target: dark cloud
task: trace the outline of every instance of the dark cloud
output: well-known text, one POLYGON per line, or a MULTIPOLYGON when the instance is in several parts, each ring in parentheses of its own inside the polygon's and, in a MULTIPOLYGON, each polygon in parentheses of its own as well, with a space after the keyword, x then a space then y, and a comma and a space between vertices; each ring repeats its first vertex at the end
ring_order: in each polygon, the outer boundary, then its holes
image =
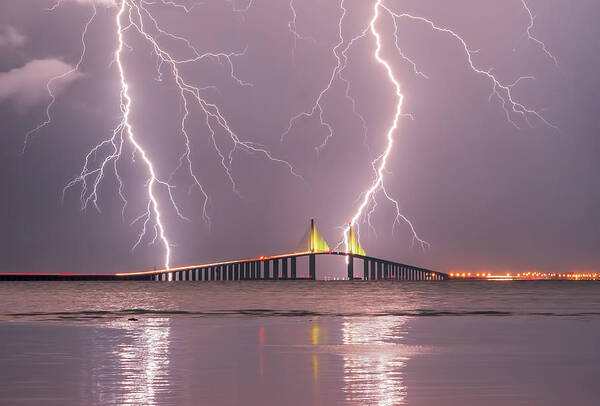
POLYGON ((24 45, 26 41, 26 37, 22 34, 14 27, 10 25, 0 27, 0 49, 11 49, 20 47, 24 45))
MULTIPOLYGON (((49 95, 47 85, 51 79, 71 71, 73 66, 56 59, 46 59, 44 60, 33 60, 18 68, 15 68, 7 72, 0 73, 0 102, 9 99, 13 101, 21 108, 30 107, 44 101, 49 100, 49 95)), ((80 72, 73 72, 73 74, 68 75, 54 82, 52 88, 53 93, 56 97, 67 84, 81 76, 80 72)))

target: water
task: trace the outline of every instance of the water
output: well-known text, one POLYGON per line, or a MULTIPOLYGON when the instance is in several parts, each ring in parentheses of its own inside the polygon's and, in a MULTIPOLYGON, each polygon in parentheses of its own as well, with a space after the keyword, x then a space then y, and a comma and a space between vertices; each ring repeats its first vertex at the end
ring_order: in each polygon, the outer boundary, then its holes
POLYGON ((596 405, 600 394, 600 283, 578 282, 356 282, 263 281, 259 282, 5 282, 0 285, 0 405, 51 405, 114 404, 123 405, 367 405, 596 405))

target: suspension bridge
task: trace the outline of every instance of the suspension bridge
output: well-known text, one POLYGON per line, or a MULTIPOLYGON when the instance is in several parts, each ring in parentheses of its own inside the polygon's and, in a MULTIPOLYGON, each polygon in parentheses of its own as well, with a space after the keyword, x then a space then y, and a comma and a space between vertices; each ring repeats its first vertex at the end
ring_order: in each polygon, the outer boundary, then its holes
POLYGON ((111 280, 188 281, 234 281, 257 280, 315 280, 317 275, 316 257, 321 256, 345 256, 347 266, 347 279, 352 280, 428 281, 439 281, 449 279, 447 274, 379 258, 368 256, 360 244, 357 235, 351 226, 347 236, 347 251, 332 251, 317 229, 313 218, 309 226, 295 252, 255 258, 224 261, 159 270, 105 274, 45 273, 0 273, 0 281, 55 280, 94 281, 111 280), (308 257, 308 272, 298 269, 298 259, 308 257), (355 267, 355 260, 362 263, 362 270, 355 267))

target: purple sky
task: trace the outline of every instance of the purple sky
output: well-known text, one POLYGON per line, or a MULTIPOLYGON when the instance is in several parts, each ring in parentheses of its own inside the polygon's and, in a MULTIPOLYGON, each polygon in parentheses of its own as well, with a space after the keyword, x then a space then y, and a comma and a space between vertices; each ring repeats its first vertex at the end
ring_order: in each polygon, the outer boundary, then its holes
MULTIPOLYGON (((600 149, 598 108, 600 47, 599 4, 596 0, 528 0, 536 22, 531 31, 559 61, 556 66, 536 42, 527 39, 528 14, 520 1, 387 1, 383 3, 398 13, 422 16, 459 34, 469 44, 475 65, 509 84, 521 76, 536 76, 513 87, 514 97, 541 113, 558 131, 533 118, 530 127, 517 115, 512 116, 519 129, 509 123, 497 99, 488 100, 492 83, 471 70, 459 41, 416 21, 398 19, 398 41, 404 52, 428 78, 419 77, 394 47, 394 24, 389 14, 381 14, 376 27, 382 38, 382 56, 389 62, 404 94, 404 112, 415 116, 401 120, 385 176, 387 190, 431 248, 411 247, 411 231, 404 221, 392 229, 396 209, 379 193, 372 221, 376 234, 361 222, 361 241, 368 254, 440 270, 598 270, 600 262, 600 187, 597 177, 600 149)), ((196 86, 217 86, 202 92, 207 101, 217 104, 239 138, 267 146, 275 157, 289 161, 307 182, 290 175, 286 166, 240 150, 234 153, 231 171, 241 196, 236 195, 216 153, 201 111, 193 105, 188 123, 194 169, 209 196, 210 229, 202 218, 203 197, 182 170, 172 180, 174 196, 189 221, 179 219, 163 192, 159 192, 165 229, 172 246, 172 266, 290 251, 298 245, 312 215, 331 247, 343 236, 339 228, 355 214, 360 194, 373 182, 370 157, 382 153, 396 103, 394 89, 381 65, 374 59, 375 41, 370 32, 352 46, 344 76, 350 83, 350 93, 368 126, 367 141, 340 79, 322 98, 323 114, 334 134, 318 155, 315 151, 328 134, 315 117, 299 120, 281 142, 291 116, 309 109, 327 83, 336 62, 333 54, 341 12, 338 1, 295 0, 297 41, 288 28, 293 14, 287 1, 255 0, 245 12, 231 10, 246 7, 246 2, 211 0, 190 10, 148 5, 164 28, 187 38, 201 52, 246 52, 230 59, 237 78, 253 86, 242 86, 232 78, 229 64, 209 59, 181 66, 181 73, 196 86)), ((3 191, 0 203, 0 271, 48 271, 105 272, 162 267, 164 249, 147 238, 132 252, 142 223, 129 224, 145 210, 144 181, 147 175, 138 155, 134 164, 129 151, 119 164, 129 202, 123 218, 116 179, 110 171, 99 187, 99 212, 91 206, 82 212, 78 186, 68 191, 62 203, 62 188, 81 171, 86 152, 111 134, 120 119, 118 70, 112 61, 117 43, 115 18, 118 8, 103 0, 87 34, 87 52, 79 71, 55 83, 57 98, 52 108, 52 123, 34 134, 24 155, 20 155, 26 132, 44 120, 44 110, 49 101, 45 82, 75 65, 81 53, 80 32, 93 11, 89 0, 66 0, 51 12, 52 1, 38 0, 26 2, 4 1, 0 6, 0 182, 3 191)), ((161 82, 151 47, 133 29, 123 33, 129 47, 122 52, 132 100, 131 124, 162 178, 168 178, 185 146, 180 131, 181 105, 172 75, 165 65, 161 82)), ((343 32, 347 41, 366 27, 372 16, 374 1, 347 0, 343 32)), ((177 58, 190 58, 190 50, 178 42, 162 36, 160 44, 177 58)), ((232 146, 223 131, 216 131, 217 145, 226 151, 232 146)))

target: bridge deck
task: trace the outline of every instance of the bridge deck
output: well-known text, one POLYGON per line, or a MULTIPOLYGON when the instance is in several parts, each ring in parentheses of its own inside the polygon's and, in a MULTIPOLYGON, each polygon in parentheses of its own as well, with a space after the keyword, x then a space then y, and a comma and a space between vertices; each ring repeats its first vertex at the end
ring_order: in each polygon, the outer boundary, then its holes
POLYGON ((285 280, 289 279, 312 280, 316 279, 315 257, 323 255, 349 256, 348 265, 348 278, 364 280, 445 280, 449 278, 446 274, 414 266, 381 259, 364 255, 350 254, 337 251, 304 251, 257 258, 225 261, 194 265, 169 269, 107 274, 40 273, 0 273, 0 281, 96 281, 141 280, 167 281, 180 280, 201 280, 205 281, 222 280, 285 280), (296 260, 301 257, 309 257, 309 271, 308 276, 297 276, 296 260), (362 276, 358 277, 354 271, 354 259, 360 259, 363 263, 363 269, 362 276), (288 274, 288 260, 291 270, 288 274))

